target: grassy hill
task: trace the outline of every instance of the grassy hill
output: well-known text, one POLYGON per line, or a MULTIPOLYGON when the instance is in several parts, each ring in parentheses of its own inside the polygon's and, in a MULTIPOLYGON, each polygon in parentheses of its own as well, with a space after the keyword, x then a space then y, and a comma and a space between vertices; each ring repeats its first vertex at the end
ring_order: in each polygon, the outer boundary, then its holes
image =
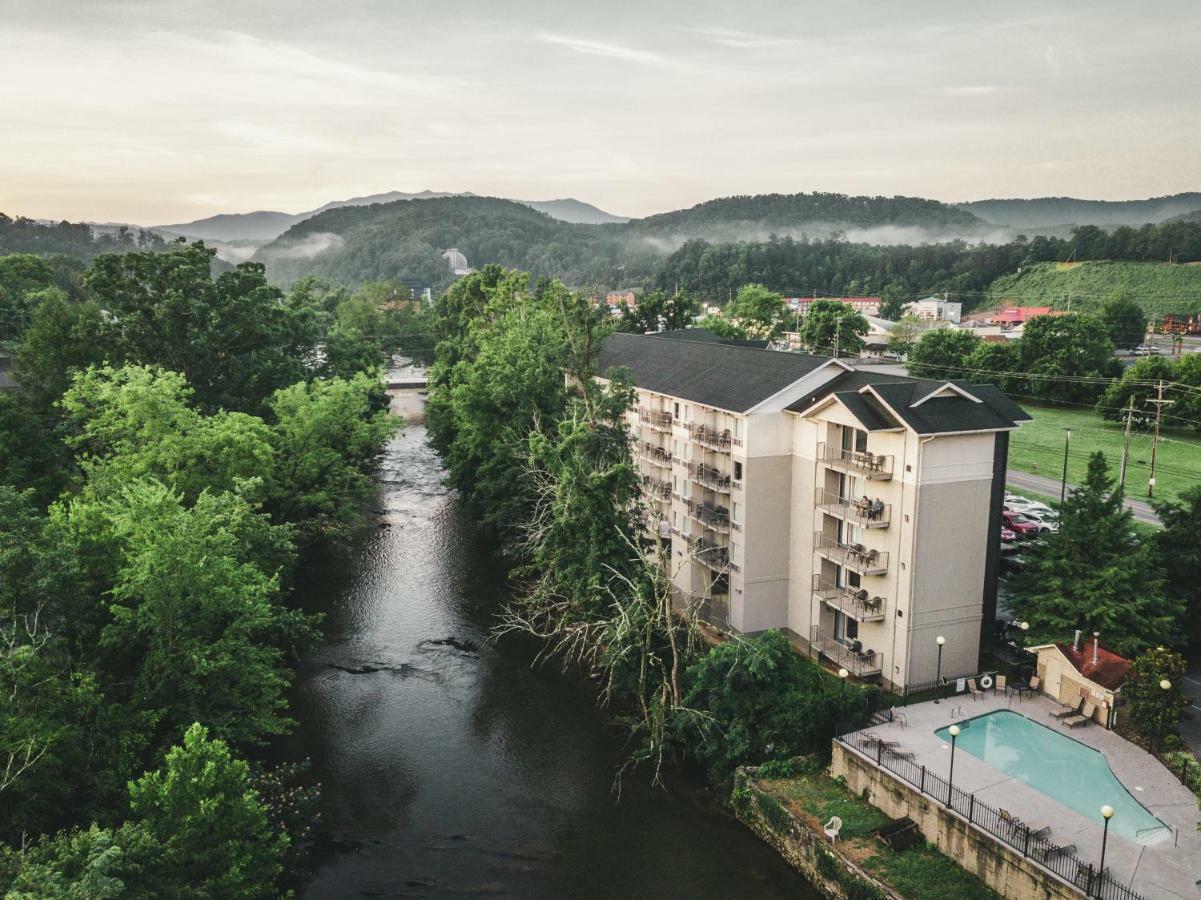
POLYGON ((1041 263, 997 279, 990 287, 990 300, 995 305, 1051 306, 1058 309, 1070 308, 1081 311, 1095 310, 1115 291, 1128 290, 1153 320, 1167 313, 1201 310, 1201 265, 1118 261, 1097 261, 1072 263, 1041 263))

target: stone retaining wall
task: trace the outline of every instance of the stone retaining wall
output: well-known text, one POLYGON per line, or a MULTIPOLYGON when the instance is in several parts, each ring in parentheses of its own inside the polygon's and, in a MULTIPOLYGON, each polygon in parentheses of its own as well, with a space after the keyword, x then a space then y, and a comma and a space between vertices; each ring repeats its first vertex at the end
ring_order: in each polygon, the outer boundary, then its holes
POLYGON ((1074 900, 1084 895, 1053 876, 1019 853, 972 828, 965 820, 911 786, 865 760, 835 740, 829 773, 833 777, 844 776, 848 788, 894 819, 907 816, 915 822, 929 842, 968 871, 976 875, 995 891, 1009 900, 1074 900))

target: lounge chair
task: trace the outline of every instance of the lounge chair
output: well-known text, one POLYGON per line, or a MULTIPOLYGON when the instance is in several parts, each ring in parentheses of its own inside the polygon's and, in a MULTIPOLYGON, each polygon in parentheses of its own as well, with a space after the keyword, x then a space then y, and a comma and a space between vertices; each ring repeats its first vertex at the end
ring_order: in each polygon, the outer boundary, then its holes
POLYGON ((1090 723, 1096 710, 1096 704, 1087 701, 1084 706, 1081 714, 1070 716, 1062 720, 1062 723, 1070 728, 1074 728, 1080 726, 1084 726, 1090 723))
POLYGON ((1062 705, 1057 709, 1049 711, 1049 715, 1056 719, 1064 719, 1070 716, 1079 715, 1084 704, 1084 698, 1080 697, 1074 706, 1068 705, 1062 705))
POLYGON ((1035 675, 1029 679, 1029 687, 1031 691, 1037 692, 1040 688, 1041 680, 1039 676, 1035 675))
POLYGON ((1049 845, 1044 848, 1035 847, 1032 851, 1032 855, 1037 859, 1041 861, 1047 861, 1057 856, 1065 854, 1074 855, 1076 851, 1076 844, 1066 844, 1064 845, 1049 845))
POLYGON ((973 699, 977 699, 983 693, 977 686, 975 678, 968 678, 966 684, 966 692, 971 695, 973 699))
POLYGON ((998 673, 995 680, 995 690, 1000 692, 1004 695, 1008 695, 1007 680, 1007 676, 998 673))

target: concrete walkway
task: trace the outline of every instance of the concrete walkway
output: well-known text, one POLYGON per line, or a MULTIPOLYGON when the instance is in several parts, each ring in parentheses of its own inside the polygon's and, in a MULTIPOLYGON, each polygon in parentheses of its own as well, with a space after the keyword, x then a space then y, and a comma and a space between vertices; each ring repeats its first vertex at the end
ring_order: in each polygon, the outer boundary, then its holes
MULTIPOLYGON (((1201 873, 1201 834, 1196 830, 1199 816, 1197 798, 1152 756, 1114 733, 1095 724, 1070 731, 1070 737, 1101 751, 1117 779, 1147 809, 1173 830, 1154 843, 1141 844, 1110 831, 1105 863, 1112 877, 1148 898, 1197 898, 1201 873)), ((964 751, 955 753, 954 785, 995 809, 1004 809, 1033 827, 1051 826, 1050 840, 1058 845, 1076 844, 1076 856, 1084 863, 1100 863, 1102 824, 1067 807, 1038 790, 964 751)), ((946 779, 950 765, 950 746, 934 732, 942 727, 1000 709, 1009 709, 1040 725, 1068 732, 1047 714, 1059 705, 1040 695, 1025 699, 999 694, 976 700, 954 696, 938 704, 929 702, 902 708, 906 721, 866 729, 915 753, 914 763, 946 779)), ((1096 797, 1098 810, 1106 798, 1096 797)))
MULTIPOLYGON (((1014 488, 1023 489, 1058 498, 1060 494, 1061 480, 1009 469, 1006 474, 1007 484, 1014 488)), ((1125 501, 1125 507, 1133 511, 1134 520, 1159 527, 1162 523, 1147 500, 1127 497, 1125 501)), ((1075 486, 1069 483, 1068 490, 1075 486)))

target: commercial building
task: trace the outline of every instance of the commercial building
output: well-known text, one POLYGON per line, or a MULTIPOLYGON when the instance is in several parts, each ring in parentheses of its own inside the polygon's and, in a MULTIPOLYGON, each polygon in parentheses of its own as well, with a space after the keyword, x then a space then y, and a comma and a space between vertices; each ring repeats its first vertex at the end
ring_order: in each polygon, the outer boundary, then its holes
POLYGON ((630 413, 649 506, 648 535, 669 547, 669 574, 681 598, 696 603, 702 615, 742 634, 785 628, 801 646, 856 674, 895 687, 935 681, 938 635, 945 637, 941 672, 951 676, 975 672, 983 625, 990 631, 995 614, 1000 517, 1009 433, 1030 417, 993 386, 921 380, 857 369, 846 360, 655 336, 614 334, 601 351, 600 372, 623 366, 631 373, 638 392, 638 408, 630 413))
POLYGON ((962 303, 932 296, 905 304, 906 313, 928 322, 947 322, 956 326, 961 321, 962 303))

